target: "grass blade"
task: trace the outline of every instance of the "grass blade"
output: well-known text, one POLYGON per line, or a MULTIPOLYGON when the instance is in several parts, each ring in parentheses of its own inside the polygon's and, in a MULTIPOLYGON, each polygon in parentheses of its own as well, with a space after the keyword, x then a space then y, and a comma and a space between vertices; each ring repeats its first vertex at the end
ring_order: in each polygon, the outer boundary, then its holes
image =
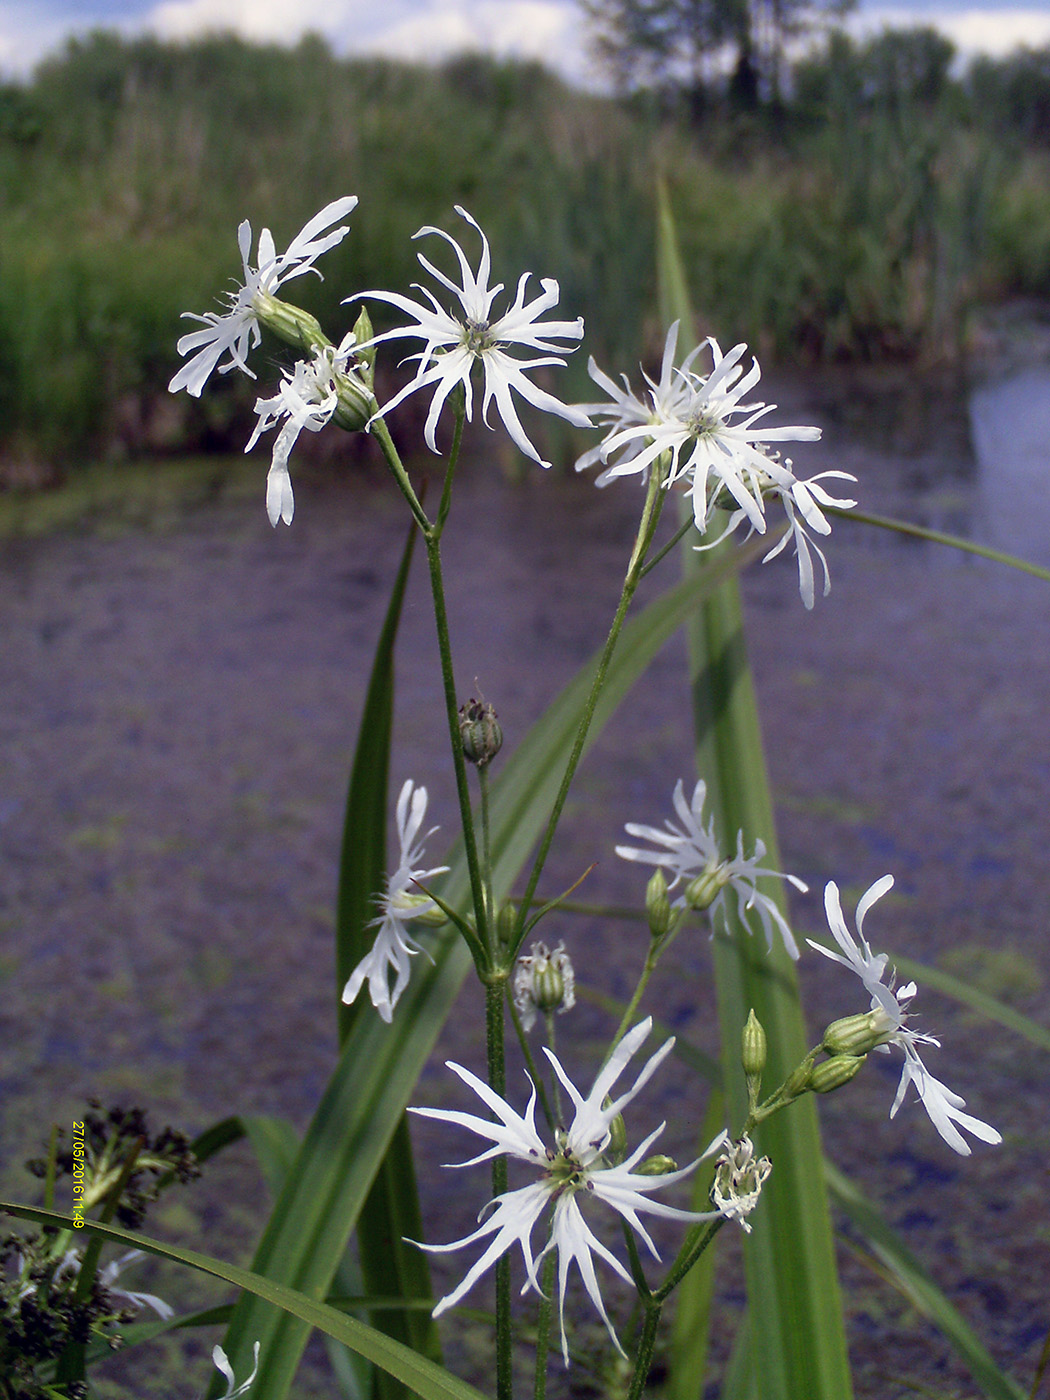
MULTIPOLYGON (((754 1373, 763 1400, 849 1400, 852 1390, 815 1106, 805 1098, 765 1124, 757 1138, 774 1165, 745 1247, 754 1373)), ((746 652, 738 584, 731 578, 701 605, 687 625, 699 773, 707 780, 711 813, 723 850, 735 848, 737 832, 743 830, 748 850, 757 838, 765 842, 771 867, 780 868, 753 684, 746 652)), ((715 969, 723 1043, 723 1071, 732 1122, 742 1123, 747 1111, 746 1091, 739 1061, 739 1035, 752 1007, 765 1027, 770 1046, 767 1082, 773 1085, 783 1080, 807 1049, 794 966, 778 940, 771 954, 740 924, 731 901, 728 912, 731 937, 713 941, 715 969)), ((670 202, 662 189, 659 204, 659 279, 665 320, 692 321, 670 202)), ((737 548, 728 540, 704 559, 687 542, 682 552, 685 577, 705 573, 715 560, 737 548)), ((768 882, 767 893, 782 902, 779 882, 768 882)))

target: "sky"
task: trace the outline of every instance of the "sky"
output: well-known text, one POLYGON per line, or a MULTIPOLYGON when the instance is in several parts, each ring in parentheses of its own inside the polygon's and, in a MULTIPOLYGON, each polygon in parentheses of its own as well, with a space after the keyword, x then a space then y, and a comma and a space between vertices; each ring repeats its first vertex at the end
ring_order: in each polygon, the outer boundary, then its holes
MULTIPOLYGON (((115 28, 129 35, 150 32, 167 39, 184 39, 211 30, 235 31, 253 40, 294 43, 305 32, 322 33, 339 55, 381 54, 411 60, 441 59, 466 49, 486 49, 502 56, 539 59, 579 84, 600 86, 600 76, 588 58, 584 18, 578 0, 0 0, 0 74, 7 79, 27 76, 40 59, 60 48, 67 37, 100 27, 115 28)), ((964 54, 986 52, 999 56, 1022 44, 1034 47, 1050 44, 1050 0, 860 0, 851 27, 864 33, 887 25, 930 23, 944 31, 964 54)))

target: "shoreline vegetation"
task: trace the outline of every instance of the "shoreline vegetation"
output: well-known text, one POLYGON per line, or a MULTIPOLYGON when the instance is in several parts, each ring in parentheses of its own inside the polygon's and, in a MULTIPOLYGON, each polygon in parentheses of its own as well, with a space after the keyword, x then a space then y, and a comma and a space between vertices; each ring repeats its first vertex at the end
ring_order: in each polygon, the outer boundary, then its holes
MULTIPOLYGON (((929 31, 889 32, 860 46, 833 31, 825 48, 794 67, 787 97, 746 111, 653 88, 618 100, 575 91, 538 65, 466 56, 436 67, 336 58, 319 38, 285 50, 218 36, 179 45, 96 32, 41 65, 28 83, 0 89, 0 491, 55 484, 92 462, 239 450, 258 386, 232 376, 201 406, 167 393, 183 307, 206 310, 239 270, 234 230, 241 219, 273 224, 278 244, 312 210, 350 188, 362 195, 350 238, 330 256, 325 281, 303 279, 301 301, 327 323, 350 324, 353 312, 335 305, 346 289, 402 285, 414 277, 413 231, 425 222, 447 226, 456 203, 480 218, 501 250, 503 281, 542 261, 561 282, 562 304, 585 316, 588 348, 603 365, 634 374, 638 343, 660 350, 654 286, 654 176, 667 178, 704 332, 753 344, 762 361, 784 366, 867 365, 918 374, 962 365, 975 345, 975 312, 1020 298, 1050 300, 1050 50, 979 62, 953 77, 951 45, 929 31)), ((594 397, 582 363, 572 366, 570 399, 594 397)), ((573 455, 569 431, 546 447, 556 461, 573 455)), ((378 330, 385 308, 372 304, 378 330)))

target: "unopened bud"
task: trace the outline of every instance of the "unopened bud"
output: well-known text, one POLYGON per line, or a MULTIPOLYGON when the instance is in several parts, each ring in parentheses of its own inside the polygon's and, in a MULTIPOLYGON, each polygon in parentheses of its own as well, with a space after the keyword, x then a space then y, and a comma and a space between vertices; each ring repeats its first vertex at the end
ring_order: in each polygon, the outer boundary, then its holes
POLYGON ((512 901, 507 901, 499 908, 495 923, 496 933, 499 944, 503 947, 509 947, 514 935, 518 913, 517 907, 512 901))
POLYGON ((700 912, 709 908, 727 883, 729 878, 724 862, 711 870, 706 870, 689 883, 685 889, 685 899, 690 908, 700 912))
POLYGON ((808 1055, 791 1073, 785 1083, 783 1091, 785 1101, 790 1101, 797 1098, 808 1090, 813 1068, 813 1061, 808 1055))
POLYGON ((830 1055, 863 1056, 885 1039, 886 1024, 885 1015, 881 1010, 874 1010, 867 1013, 859 1014, 837 1020, 827 1027, 822 1038, 822 1048, 830 1055))
POLYGON ((513 982, 514 1002, 526 1031, 530 1030, 536 1018, 537 1011, 564 1013, 575 1005, 575 981, 572 963, 561 942, 552 952, 544 942, 536 942, 529 954, 518 959, 514 969, 513 982))
POLYGON ((626 1129, 622 1114, 618 1114, 612 1121, 609 1126, 610 1139, 606 1149, 606 1153, 614 1164, 618 1163, 623 1160, 627 1149, 627 1138, 626 1129))
POLYGON ((304 310, 259 290, 252 299, 252 310, 260 323, 289 345, 304 351, 319 351, 331 346, 331 342, 324 333, 316 317, 304 310))
POLYGON ((503 740, 502 731, 494 710, 490 704, 472 698, 459 709, 459 728, 464 757, 479 768, 487 766, 500 750, 503 740))
POLYGON ((650 931, 653 939, 658 939, 668 932, 672 919, 672 914, 666 878, 661 867, 657 868, 647 884, 645 906, 650 931))
POLYGON ((374 382, 374 370, 377 348, 374 344, 369 344, 373 337, 373 326, 366 308, 363 306, 352 330, 353 342, 358 347, 364 346, 366 348, 357 350, 356 355, 362 378, 371 389, 374 382))
POLYGON ((637 1174, 645 1176, 660 1176, 678 1171, 677 1163, 671 1157, 661 1154, 657 1154, 648 1158, 634 1169, 637 1174))
POLYGON ((851 1081, 857 1075, 867 1056, 836 1055, 815 1066, 810 1077, 809 1087, 816 1093, 829 1093, 851 1081))
POLYGON ((742 1034, 742 1063, 745 1074, 749 1077, 759 1078, 765 1069, 767 1057, 767 1036, 752 1007, 742 1034))

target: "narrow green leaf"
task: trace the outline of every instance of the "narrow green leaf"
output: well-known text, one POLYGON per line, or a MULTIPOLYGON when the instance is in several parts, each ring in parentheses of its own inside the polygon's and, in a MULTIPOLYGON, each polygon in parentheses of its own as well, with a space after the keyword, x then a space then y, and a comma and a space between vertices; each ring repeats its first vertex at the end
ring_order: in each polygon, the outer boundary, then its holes
MULTIPOLYGON (((804 1098, 764 1124, 757 1140, 774 1165, 744 1245, 755 1376, 763 1400, 849 1400, 852 1390, 815 1106, 804 1098)), ((765 843, 771 868, 780 868, 755 697, 744 637, 739 588, 734 577, 696 609, 687 627, 699 772, 708 783, 708 799, 722 849, 735 849, 738 830, 743 832, 747 850, 759 839, 765 843)), ((794 965, 778 940, 771 954, 737 917, 732 901, 727 911, 730 936, 713 941, 723 1047, 723 1067, 732 1123, 741 1124, 747 1113, 746 1089, 740 1064, 740 1032, 753 1007, 769 1039, 768 1083, 777 1084, 803 1056, 807 1047, 794 965)), ((688 343, 691 317, 670 202, 661 188, 659 204, 659 269, 664 320, 681 319, 688 343)), ((686 540, 682 553, 685 577, 702 575, 738 549, 730 540, 701 556, 686 540)), ((766 881, 765 892, 782 903, 780 881, 766 881)))
MULTIPOLYGON (((374 938, 374 917, 386 880, 386 830, 389 808, 389 774, 395 686, 394 653, 406 588, 418 529, 411 523, 377 646, 363 711, 348 790, 341 849, 336 914, 336 990, 340 1043, 345 1044, 357 1019, 374 1014, 365 996, 347 1006, 340 995, 354 967, 367 953, 374 938)), ((401 1120, 360 1214, 357 1230, 359 1264, 366 1293, 410 1299, 433 1299, 427 1255, 404 1241, 422 1237, 422 1223, 407 1123, 401 1120)), ((439 1363, 441 1359, 439 1333, 428 1311, 398 1309, 372 1313, 372 1323, 403 1344, 439 1363)), ((384 1374, 376 1375, 379 1400, 401 1400, 403 1389, 384 1374)))
POLYGON ((998 1367, 973 1330, 882 1216, 861 1194, 850 1180, 830 1162, 824 1161, 825 1179, 836 1202, 843 1209, 896 1280, 911 1303, 937 1326, 969 1369, 973 1380, 990 1400, 1025 1400, 1026 1391, 998 1367))
MULTIPOLYGON (((190 1267, 229 1283, 244 1293, 265 1300, 269 1308, 276 1308, 301 1320, 308 1329, 317 1328, 384 1370, 425 1400, 487 1400, 480 1391, 373 1328, 327 1305, 265 1277, 196 1251, 173 1246, 121 1228, 88 1219, 83 1227, 97 1236, 190 1267)), ((0 1201, 0 1211, 62 1229, 72 1229, 74 1217, 16 1203, 0 1201)), ((252 1392, 254 1396, 266 1381, 262 1370, 252 1392)))
POLYGON ((975 542, 966 538, 934 530, 909 522, 853 509, 828 508, 829 513, 850 520, 936 543, 979 556, 1050 582, 1050 569, 1030 562, 1008 553, 975 542))
MULTIPOLYGON (((421 958, 390 1027, 376 1015, 362 1016, 354 1026, 305 1137, 294 1168, 257 1249, 253 1269, 311 1296, 325 1296, 367 1193, 415 1088, 415 1083, 472 964, 465 944, 453 932, 443 931, 430 946, 433 962, 421 958)), ((572 743, 597 659, 591 658, 527 735, 493 784, 494 887, 497 899, 505 898, 544 824, 572 743)), ((736 559, 716 565, 707 577, 687 579, 654 601, 625 627, 591 731, 592 741, 655 654, 707 594, 738 566, 736 559)), ((296 1317, 275 1313, 253 1295, 240 1301, 225 1344, 235 1368, 250 1367, 252 1342, 261 1338, 264 1368, 251 1400, 283 1400, 293 1379, 309 1331, 296 1317)), ((455 847, 442 888, 443 897, 460 910, 467 909, 469 882, 460 844, 455 847)))

